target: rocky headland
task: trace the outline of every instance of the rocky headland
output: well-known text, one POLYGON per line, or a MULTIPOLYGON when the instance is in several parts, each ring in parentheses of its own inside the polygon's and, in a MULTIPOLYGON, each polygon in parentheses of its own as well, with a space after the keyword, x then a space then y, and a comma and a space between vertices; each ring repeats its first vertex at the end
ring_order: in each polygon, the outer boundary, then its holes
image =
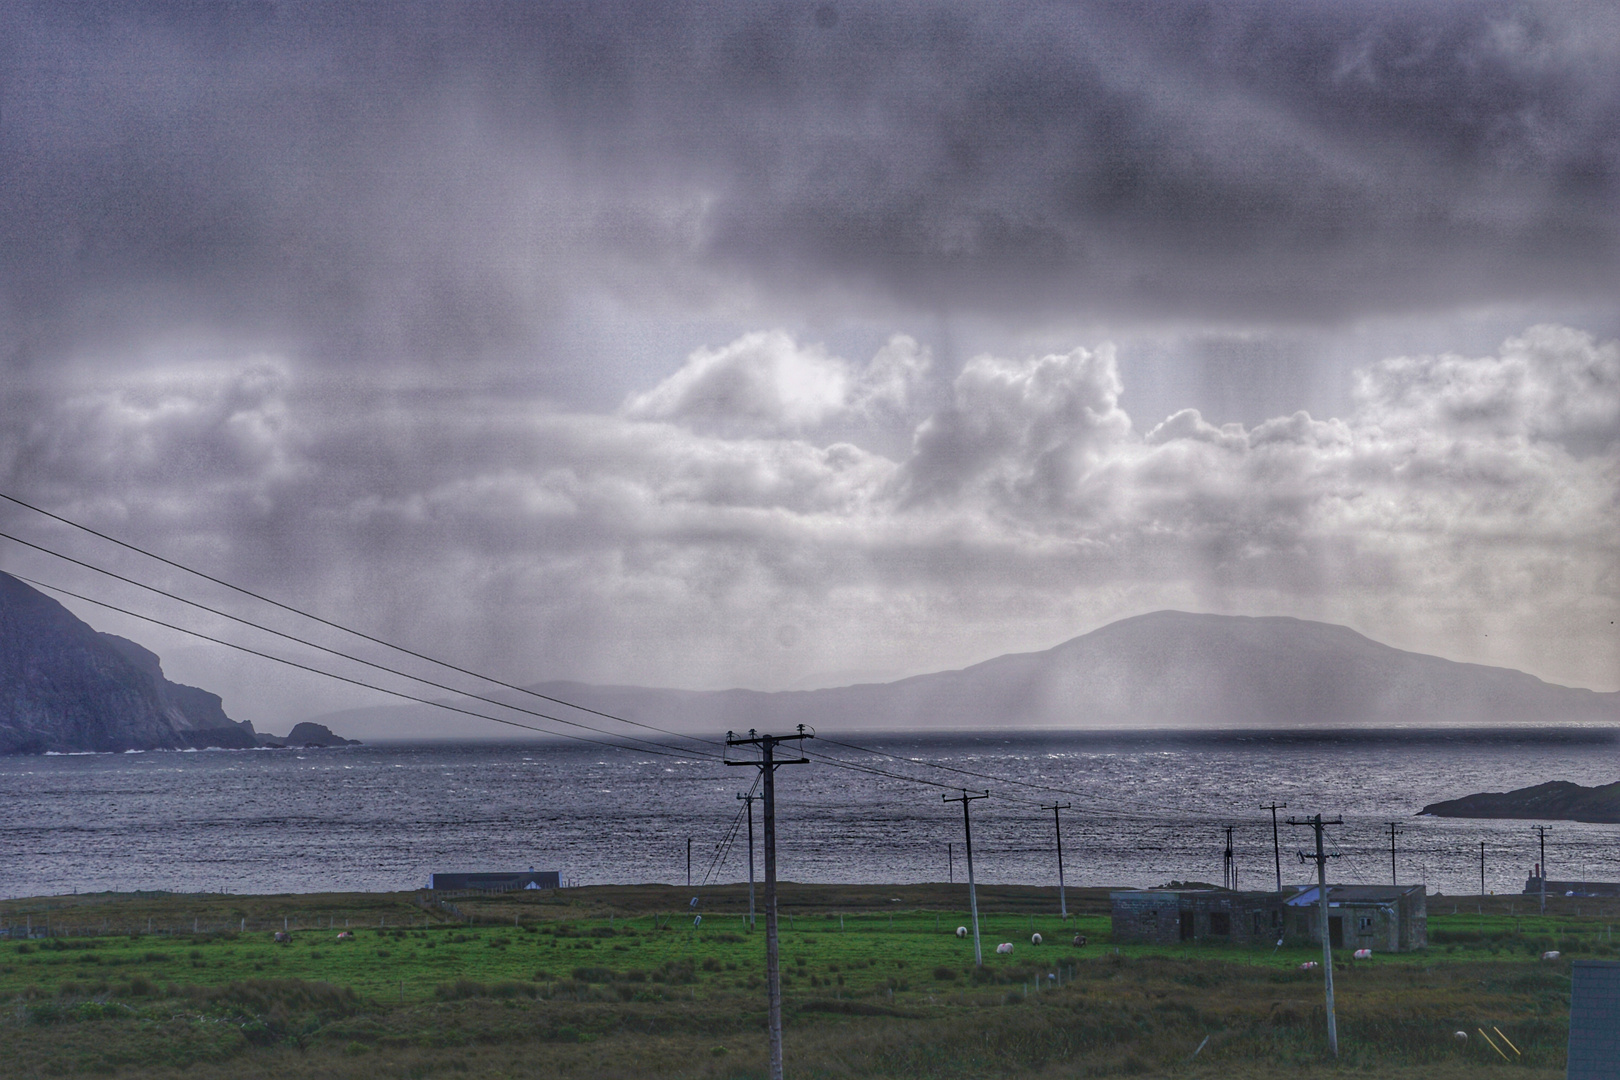
MULTIPOLYGON (((53 599, 12 576, 0 572, 0 754, 30 754, 219 748, 250 749, 261 744, 250 722, 232 721, 218 695, 165 678, 159 656, 133 641, 95 630, 53 599)), ((290 738, 289 745, 340 745, 348 743, 321 725, 301 724, 306 742, 290 738)))
POLYGON ((1567 781, 1553 781, 1512 791, 1478 793, 1425 806, 1419 814, 1443 817, 1557 820, 1591 823, 1620 823, 1620 782, 1596 787, 1586 787, 1567 781))

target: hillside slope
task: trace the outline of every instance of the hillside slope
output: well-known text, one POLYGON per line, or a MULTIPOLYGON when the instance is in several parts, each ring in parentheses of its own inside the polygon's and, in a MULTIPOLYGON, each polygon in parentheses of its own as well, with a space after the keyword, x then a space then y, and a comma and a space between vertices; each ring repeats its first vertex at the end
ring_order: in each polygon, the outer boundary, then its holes
MULTIPOLYGON (((1282 617, 1244 617, 1161 611, 1115 622, 1042 652, 1005 655, 964 669, 917 676, 895 682, 806 691, 694 691, 547 681, 531 690, 612 714, 685 731, 786 730, 797 724, 843 730, 1139 727, 1143 726, 1276 728, 1437 723, 1512 724, 1564 721, 1620 722, 1620 695, 1554 685, 1519 671, 1462 663, 1391 648, 1342 626, 1282 617)), ((374 738, 503 735, 493 724, 425 706, 383 707, 338 713, 321 719, 374 738)), ((648 733, 566 710, 556 714, 630 735, 648 733)), ((558 708, 530 698, 525 707, 556 713, 558 708)), ((461 703, 476 712, 493 708, 478 702, 461 703)), ((504 692, 495 697, 522 703, 522 696, 504 692)))

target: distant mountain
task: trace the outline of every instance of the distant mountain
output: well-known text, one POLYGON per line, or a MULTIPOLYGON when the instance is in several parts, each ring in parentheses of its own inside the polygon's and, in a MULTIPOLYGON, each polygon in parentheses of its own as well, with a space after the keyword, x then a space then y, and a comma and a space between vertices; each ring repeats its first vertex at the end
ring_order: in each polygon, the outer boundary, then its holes
POLYGON ((1568 781, 1554 781, 1503 793, 1480 793, 1424 806, 1420 814, 1444 817, 1537 820, 1559 820, 1592 823, 1620 823, 1620 783, 1588 788, 1568 781))
MULTIPOLYGON (((690 691, 563 682, 538 683, 531 690, 608 713, 683 731, 786 730, 800 723, 830 730, 1176 727, 1296 727, 1455 723, 1479 724, 1592 721, 1620 723, 1620 695, 1553 685, 1519 671, 1456 662, 1384 646, 1342 626, 1281 617, 1242 617, 1161 611, 1116 622, 1042 652, 1006 655, 970 667, 885 683, 806 691, 690 691)), ((425 706, 387 706, 332 714, 324 720, 375 738, 500 734, 492 724, 425 706)), ((566 710, 558 715, 632 735, 636 730, 566 710)), ((557 708, 504 692, 491 695, 549 713, 557 708)), ((478 712, 492 707, 462 700, 458 705, 478 712)))
POLYGON ((219 696, 165 679, 158 656, 134 642, 94 630, 54 600, 13 577, 0 572, 0 754, 175 749, 211 747, 250 748, 257 744, 250 722, 235 723, 225 714, 219 696))

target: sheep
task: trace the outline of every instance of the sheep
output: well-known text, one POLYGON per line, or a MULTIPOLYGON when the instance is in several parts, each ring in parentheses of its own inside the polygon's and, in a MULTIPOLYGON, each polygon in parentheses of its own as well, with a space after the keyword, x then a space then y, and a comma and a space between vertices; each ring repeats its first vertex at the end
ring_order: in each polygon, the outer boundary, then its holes
POLYGON ((290 943, 291 939, 291 935, 287 932, 283 931, 278 931, 274 933, 273 940, 274 942, 283 944, 290 943))
POLYGON ((1320 966, 1318 962, 1314 961, 1307 961, 1299 964, 1299 970, 1308 971, 1318 968, 1320 966))
POLYGON ((968 929, 964 926, 958 926, 955 931, 956 936, 959 938, 965 938, 968 933, 968 929))
POLYGON ((1073 940, 1073 947, 1084 947, 1087 942, 1086 936, 1082 934, 1075 934, 1073 940))
POLYGON ((997 954, 1007 955, 1013 953, 1013 944, 1009 942, 997 944, 996 950, 997 954))
POLYGON ((1454 1039, 1459 1042, 1467 1042, 1468 1038, 1466 1031, 1458 1030, 1454 1034, 1454 1039))
POLYGON ((1356 959, 1370 959, 1374 952, 1369 948, 1362 948, 1354 951, 1353 956, 1356 959))
POLYGON ((346 930, 338 933, 336 936, 336 940, 341 941, 353 939, 353 935, 351 931, 346 930))
POLYGON ((1038 932, 1031 935, 1031 944, 1037 946, 1042 943, 1042 935, 1038 932))
POLYGON ((1552 950, 1541 953, 1541 959, 1545 961, 1556 961, 1561 955, 1560 951, 1556 950, 1552 950))

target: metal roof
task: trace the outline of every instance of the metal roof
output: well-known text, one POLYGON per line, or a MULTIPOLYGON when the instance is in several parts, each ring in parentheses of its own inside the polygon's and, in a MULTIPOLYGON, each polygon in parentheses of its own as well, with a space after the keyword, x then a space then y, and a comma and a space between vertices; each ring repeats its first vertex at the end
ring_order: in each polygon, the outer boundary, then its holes
MULTIPOLYGON (((1358 904, 1393 903, 1418 890, 1423 889, 1424 885, 1397 886, 1329 884, 1328 889, 1328 900, 1330 905, 1347 903, 1358 904)), ((1306 906, 1319 904, 1318 886, 1309 886, 1284 902, 1290 906, 1306 906)))

